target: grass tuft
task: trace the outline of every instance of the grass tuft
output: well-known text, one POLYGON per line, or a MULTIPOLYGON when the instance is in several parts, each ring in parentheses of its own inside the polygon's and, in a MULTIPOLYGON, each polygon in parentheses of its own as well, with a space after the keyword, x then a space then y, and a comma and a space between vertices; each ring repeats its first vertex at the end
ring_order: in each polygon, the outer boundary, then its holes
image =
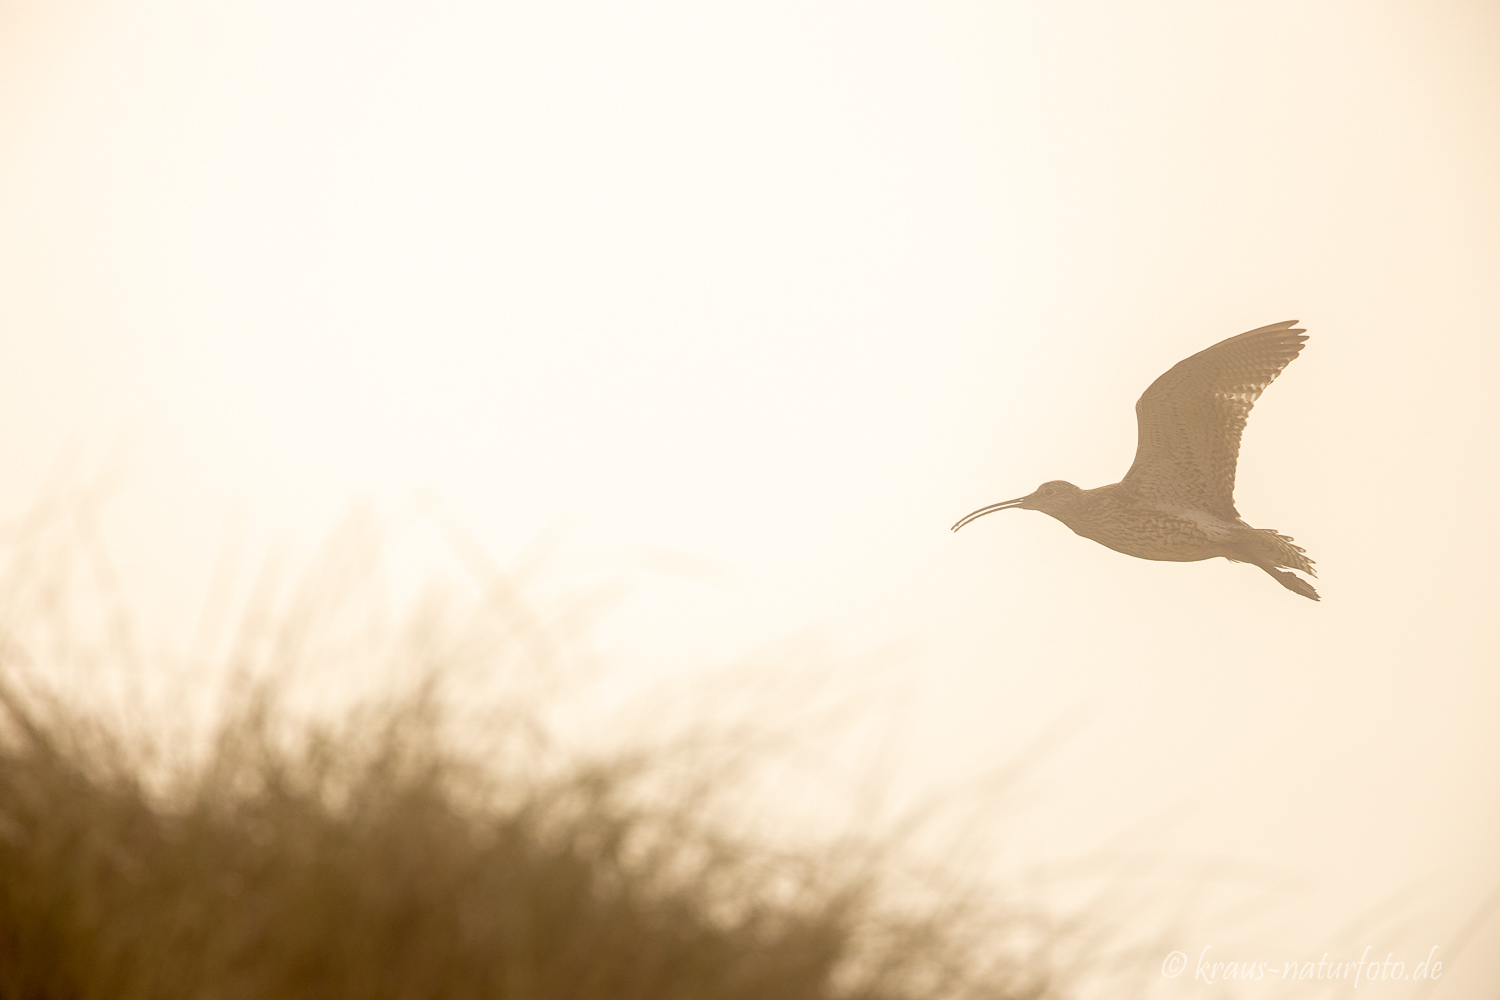
MULTIPOLYGON (((443 651, 473 650, 475 635, 534 635, 536 629, 461 626, 445 633, 429 607, 409 627, 353 644, 360 656, 404 662, 408 681, 331 711, 299 709, 287 672, 245 670, 224 686, 226 700, 197 738, 99 709, 41 677, 56 674, 13 637, 0 653, 0 998, 19 1000, 499 998, 518 1000, 892 1000, 941 997, 1033 1000, 1060 995, 1040 947, 1022 917, 995 918, 969 896, 893 899, 883 850, 853 840, 798 852, 756 846, 712 807, 734 776, 682 765, 689 749, 568 753, 541 735, 540 706, 499 702, 477 723, 443 651)), ((293 623, 301 638, 318 631, 305 606, 294 615, 257 612, 228 659, 242 664, 246 648, 290 656, 271 619, 293 623)))

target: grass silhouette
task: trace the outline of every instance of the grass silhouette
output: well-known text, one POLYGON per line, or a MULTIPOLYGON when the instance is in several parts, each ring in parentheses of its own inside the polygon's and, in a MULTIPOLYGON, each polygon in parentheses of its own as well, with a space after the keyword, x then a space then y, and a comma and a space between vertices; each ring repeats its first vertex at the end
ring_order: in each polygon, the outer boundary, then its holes
MULTIPOLYGON (((567 751, 547 733, 536 697, 499 690, 479 707, 465 680, 492 670, 517 672, 516 657, 552 642, 570 610, 543 622, 510 597, 455 611, 451 602, 419 600, 397 628, 372 625, 330 594, 329 576, 314 574, 282 602, 252 593, 222 654, 221 700, 203 725, 165 726, 166 716, 110 710, 64 682, 64 658, 127 643, 124 613, 75 614, 76 563, 103 560, 75 508, 28 521, 10 544, 1 581, 6 631, 0 649, 0 999, 13 1000, 153 1000, 157 998, 505 998, 511 1000, 890 1000, 901 998, 1045 998, 1062 994, 1024 915, 991 913, 970 893, 894 898, 885 848, 851 841, 798 852, 759 846, 723 818, 712 802, 733 789, 736 766, 684 743, 652 750, 567 751), (352 703, 310 709, 297 698, 296 674, 336 646, 340 657, 395 677, 352 703), (88 623, 112 623, 98 643, 65 641, 88 623)), ((335 576, 361 575, 341 556, 335 576)))

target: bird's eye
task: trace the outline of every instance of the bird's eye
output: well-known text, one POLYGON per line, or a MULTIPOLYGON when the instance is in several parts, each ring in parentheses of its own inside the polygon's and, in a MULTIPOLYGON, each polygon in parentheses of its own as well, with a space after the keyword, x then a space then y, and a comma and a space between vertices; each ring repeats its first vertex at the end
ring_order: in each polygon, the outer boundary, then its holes
POLYGON ((1043 488, 1043 495, 1049 497, 1055 495, 1056 489, 1051 487, 1043 488))

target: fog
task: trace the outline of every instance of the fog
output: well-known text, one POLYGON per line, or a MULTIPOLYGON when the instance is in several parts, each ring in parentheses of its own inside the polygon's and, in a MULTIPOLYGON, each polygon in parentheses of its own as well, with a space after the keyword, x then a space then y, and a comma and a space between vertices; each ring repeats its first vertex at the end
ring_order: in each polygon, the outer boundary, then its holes
MULTIPOLYGON (((1395 953, 1410 966, 1435 946, 1451 963, 1432 997, 1466 997, 1500 977, 1500 918, 1482 909, 1500 883, 1497 731, 1496 322, 1500 304, 1500 10, 1488 3, 472 3, 8 2, 0 18, 0 516, 14 518, 56 482, 113 474, 103 531, 140 617, 163 643, 191 632, 209 580, 231 550, 248 566, 272 544, 309 547, 356 504, 389 524, 399 581, 453 569, 446 525, 460 525, 502 566, 537 557, 544 588, 619 578, 626 587, 596 632, 625 689, 696 677, 778 642, 811 642, 903 708, 893 795, 958 787, 1025 755, 1002 869, 1127 854, 1180 889, 1185 873, 1228 870, 1255 899, 1251 918, 1199 911, 1168 950, 1252 960, 1395 953), (959 516, 1059 477, 1089 488, 1119 480, 1135 450, 1134 400, 1168 366, 1232 334, 1296 317, 1311 340, 1250 415, 1235 497, 1247 522, 1291 534, 1318 563, 1321 604, 1299 599, 1243 564, 1146 562, 1108 551, 1036 512, 999 512, 951 535, 959 516)), ((1202 989, 1150 967, 1141 980, 1165 996, 1202 989)))

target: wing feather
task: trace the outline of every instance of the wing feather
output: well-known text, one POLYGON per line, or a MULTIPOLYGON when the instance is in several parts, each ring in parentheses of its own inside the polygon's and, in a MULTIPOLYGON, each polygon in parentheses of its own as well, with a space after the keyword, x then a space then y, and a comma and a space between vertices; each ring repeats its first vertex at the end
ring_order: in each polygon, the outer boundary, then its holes
POLYGON ((1176 364, 1151 384, 1137 402, 1138 448, 1134 462, 1120 484, 1150 503, 1201 510, 1229 519, 1238 519, 1233 494, 1240 439, 1254 401, 1301 350, 1307 338, 1294 320, 1270 325, 1226 339, 1176 364))

